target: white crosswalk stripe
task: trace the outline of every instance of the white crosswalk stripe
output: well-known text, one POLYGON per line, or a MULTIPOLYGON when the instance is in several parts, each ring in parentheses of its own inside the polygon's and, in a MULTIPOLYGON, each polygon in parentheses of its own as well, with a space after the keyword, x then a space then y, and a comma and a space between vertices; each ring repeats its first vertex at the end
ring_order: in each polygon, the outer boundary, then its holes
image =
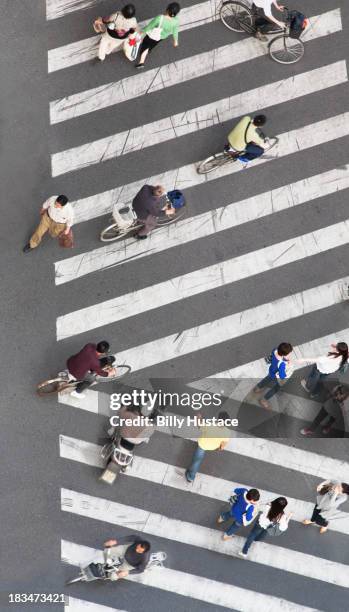
MULTIPOLYGON (((254 612, 256 608, 270 612, 320 612, 316 609, 304 606, 279 598, 252 591, 192 574, 187 574, 183 572, 166 568, 153 569, 140 575, 134 576, 129 575, 126 579, 198 600, 242 612, 254 612)), ((86 559, 102 561, 101 551, 63 540, 61 548, 62 560, 71 565, 79 566, 86 563, 86 559)))
MULTIPOLYGON (((162 515, 133 507, 69 490, 62 489, 61 505, 63 511, 76 514, 80 516, 113 524, 121 527, 125 525, 130 529, 136 529, 147 534, 162 537, 201 548, 230 556, 234 556, 243 545, 244 539, 238 536, 234 536, 234 543, 222 541, 216 529, 212 529, 188 522, 172 519, 162 515)), ((249 554, 251 561, 325 582, 339 586, 347 587, 347 566, 324 559, 296 551, 265 543, 260 543, 249 554)))
MULTIPOLYGON (((99 42, 99 36, 94 36, 52 49, 48 50, 48 71, 53 72, 92 60, 97 56, 97 50, 99 42)), ((328 36, 341 30, 342 26, 340 9, 334 9, 334 10, 312 17, 310 21, 310 26, 304 34, 304 41, 311 41, 321 37, 328 36)), ((265 45, 259 44, 246 38, 243 42, 235 43, 234 52, 229 48, 230 54, 242 56, 242 61, 247 61, 265 55, 268 51, 265 45)), ((200 3, 196 13, 197 19, 193 20, 193 16, 188 24, 188 29, 197 25, 202 25, 200 14, 202 10, 200 3)), ((196 61, 193 67, 194 73, 198 71, 199 63, 206 63, 208 56, 205 57, 201 56, 201 59, 196 61)), ((178 63, 174 63, 165 68, 165 72, 175 66, 178 63)), ((206 21, 213 20, 209 14, 206 21)), ((163 67, 161 70, 157 69, 157 72, 164 70, 163 67)), ((207 74, 206 70, 201 74, 207 74)), ((235 63, 227 65, 234 65, 235 63)))
MULTIPOLYGON (((85 288, 95 277, 83 278, 93 272, 102 272, 140 259, 145 270, 159 261, 161 254, 185 245, 188 251, 208 237, 224 244, 222 232, 263 219, 300 215, 323 205, 322 198, 329 197, 333 206, 349 187, 349 164, 322 163, 323 171, 314 174, 314 166, 307 166, 306 155, 324 160, 323 152, 349 136, 349 113, 336 110, 316 113, 316 121, 293 116, 292 129, 286 126, 270 156, 249 163, 247 175, 238 162, 204 176, 197 173, 197 162, 175 167, 150 164, 143 173, 139 163, 132 184, 117 176, 115 187, 99 193, 87 192, 73 203, 77 225, 110 214, 114 204, 130 203, 142 184, 164 184, 167 189, 194 189, 229 176, 237 183, 248 178, 253 187, 245 198, 211 203, 210 210, 198 214, 188 206, 188 217, 175 225, 156 230, 144 244, 133 239, 80 253, 55 263, 55 284, 62 285, 78 279, 82 289, 72 312, 69 302, 56 319, 57 341, 75 338, 78 350, 81 335, 128 320, 132 323, 160 308, 163 313, 177 302, 179 313, 186 300, 199 296, 204 301, 207 293, 244 280, 271 277, 274 270, 289 270, 295 263, 310 271, 301 287, 290 288, 279 297, 272 294, 242 306, 200 319, 190 310, 185 328, 180 317, 171 322, 171 332, 157 334, 153 325, 147 327, 141 341, 133 331, 117 356, 118 363, 130 363, 133 374, 161 366, 163 370, 194 359, 199 351, 219 350, 228 340, 253 339, 256 332, 282 324, 291 330, 296 319, 305 330, 307 317, 344 309, 349 278, 335 268, 324 280, 312 280, 312 262, 331 259, 348 246, 348 222, 338 210, 330 224, 314 218, 314 224, 306 222, 296 234, 269 233, 264 240, 236 255, 209 259, 186 270, 180 258, 176 271, 148 284, 130 278, 125 291, 120 284, 100 301, 92 296, 84 302, 85 288), (253 167, 261 172, 299 162, 304 159, 304 169, 289 183, 277 174, 271 190, 266 189, 267 180, 254 186, 253 167), (275 161, 264 170, 266 161, 275 161)), ((59 453, 72 473, 79 467, 84 470, 82 492, 75 491, 75 481, 62 490, 61 511, 79 518, 82 525, 102 523, 164 539, 163 550, 190 546, 196 556, 206 555, 211 563, 234 563, 244 539, 236 535, 232 542, 222 542, 219 530, 180 513, 160 513, 161 500, 175 494, 193 504, 225 502, 235 486, 251 486, 251 474, 233 472, 234 481, 221 477, 219 462, 223 458, 237 466, 251 462, 259 468, 253 478, 263 503, 285 494, 293 514, 288 535, 275 543, 272 537, 251 547, 249 569, 300 586, 292 592, 282 585, 270 595, 262 579, 219 581, 213 571, 205 578, 198 570, 182 571, 170 557, 164 567, 126 578, 143 588, 157 589, 160 610, 163 597, 178 597, 178 610, 190 609, 190 601, 243 612, 262 611, 320 612, 319 599, 308 596, 320 583, 340 594, 347 585, 348 565, 329 545, 319 555, 311 542, 299 534, 310 533, 300 523, 312 513, 315 500, 314 483, 328 478, 348 482, 349 465, 339 450, 334 458, 317 446, 301 447, 249 435, 243 438, 234 431, 223 454, 211 453, 207 468, 189 486, 176 458, 162 460, 152 452, 152 438, 145 457, 136 456, 132 468, 119 478, 125 483, 151 489, 159 498, 159 513, 148 509, 146 496, 141 508, 135 501, 119 503, 117 486, 110 500, 84 486, 96 480, 95 468, 103 468, 97 437, 87 441, 68 429, 59 436, 59 453), (303 493, 291 487, 299 480, 303 493), (297 539, 288 545, 293 533, 297 539), (304 483, 310 484, 305 494, 304 483)), ((217 46, 162 66, 151 64, 143 71, 126 77, 91 88, 91 80, 81 73, 75 90, 53 91, 50 104, 50 120, 60 144, 51 148, 52 176, 69 181, 79 169, 102 174, 106 167, 101 162, 132 153, 135 159, 147 147, 172 142, 210 128, 272 106, 285 109, 311 104, 311 99, 329 98, 348 82, 346 60, 325 56, 301 72, 269 70, 255 88, 234 84, 234 71, 267 61, 268 46, 252 38, 232 34, 231 43, 217 46), (195 108, 183 97, 183 106, 146 118, 137 126, 137 114, 130 129, 112 128, 107 138, 99 138, 99 110, 120 111, 117 105, 143 97, 147 104, 155 105, 156 93, 170 97, 181 84, 196 86, 196 81, 232 77, 232 88, 214 102, 212 94, 195 108), (77 129, 80 122, 63 123, 89 114, 89 141, 71 139, 66 145, 64 136, 70 125, 77 129)), ((220 372, 191 383, 192 390, 216 391, 231 399, 227 410, 238 410, 239 402, 247 400, 253 409, 259 399, 249 393, 252 380, 266 375, 267 367, 260 351, 251 363, 236 356, 230 362, 220 361, 220 372)), ((64 38, 70 43, 48 50, 48 72, 54 73, 96 58, 99 35, 82 39, 64 38)), ((191 36, 219 28, 218 0, 208 0, 181 9, 181 44, 187 45, 191 36)), ((303 38, 307 52, 328 39, 329 47, 342 30, 341 10, 337 8, 312 17, 303 38)), ((46 0, 47 21, 62 20, 66 25, 104 11, 96 0, 46 0)), ((335 315, 315 340, 312 330, 295 349, 296 358, 326 353, 331 342, 348 340, 349 331, 335 315)), ((302 423, 312 421, 319 409, 318 402, 288 393, 286 388, 271 400, 273 412, 302 423)), ((89 413, 90 422, 111 417, 107 393, 88 389, 82 401, 61 392, 58 399, 63 409, 89 413)), ((107 597, 97 603, 72 597, 64 612, 126 612, 130 606, 107 597)), ((62 540, 62 560, 72 565, 85 564, 100 556, 101 550, 88 548, 79 536, 76 543, 62 540)), ((154 435, 158 443, 191 446, 198 433, 191 428, 161 427, 154 435)), ((349 537, 349 509, 347 505, 331 523, 327 541, 349 537)), ((92 588, 86 599, 99 598, 92 588)), ((75 283, 63 289, 68 296, 75 283)), ((349 423, 349 407, 344 421, 349 423)))
POLYGON ((57 319, 57 339, 59 340, 103 326, 166 305, 257 274, 324 252, 349 242, 349 222, 345 221, 308 234, 267 247, 227 261, 204 268, 134 292, 74 312, 57 319))
POLYGON ((242 107, 246 113, 250 113, 291 100, 338 85, 347 81, 346 62, 342 61, 323 67, 248 91, 202 106, 164 118, 142 126, 138 126, 126 131, 56 153, 51 156, 52 174, 56 176, 131 153, 165 142, 180 138, 180 137, 239 117, 242 107))
MULTIPOLYGON (((226 480, 205 474, 198 474, 193 484, 188 485, 184 476, 184 469, 158 461, 136 456, 132 467, 127 470, 126 475, 170 487, 190 493, 226 502, 236 487, 249 487, 243 484, 226 480)), ((82 440, 63 435, 59 439, 60 449, 60 457, 102 469, 105 464, 101 457, 101 446, 82 440)), ((294 499, 287 495, 289 510, 293 513, 292 520, 300 522, 311 515, 314 504, 298 499, 294 499)), ((343 513, 338 521, 331 522, 331 529, 349 536, 349 513, 343 513)), ((262 501, 266 503, 275 498, 275 492, 259 489, 262 501)), ((274 450, 269 445, 269 450, 274 450)))

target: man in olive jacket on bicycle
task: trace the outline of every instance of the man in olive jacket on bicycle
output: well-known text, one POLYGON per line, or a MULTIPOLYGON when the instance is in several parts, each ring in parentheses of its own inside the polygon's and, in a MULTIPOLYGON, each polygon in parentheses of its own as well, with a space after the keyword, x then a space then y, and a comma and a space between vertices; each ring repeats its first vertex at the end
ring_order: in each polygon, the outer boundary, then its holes
POLYGON ((157 218, 164 214, 169 215, 175 214, 175 209, 170 205, 168 205, 168 201, 166 197, 166 192, 163 186, 159 185, 155 186, 145 184, 137 194, 132 202, 132 206, 137 216, 137 219, 144 224, 137 236, 138 239, 145 239, 148 235, 156 226, 157 218))

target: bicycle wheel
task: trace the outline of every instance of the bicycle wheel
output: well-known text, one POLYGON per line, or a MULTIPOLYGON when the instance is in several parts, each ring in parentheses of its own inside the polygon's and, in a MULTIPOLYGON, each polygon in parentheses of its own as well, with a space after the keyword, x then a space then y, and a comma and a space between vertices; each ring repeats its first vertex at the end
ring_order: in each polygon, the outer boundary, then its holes
POLYGON ((249 33, 254 31, 253 22, 253 17, 250 8, 241 2, 228 0, 228 1, 222 3, 220 10, 220 18, 223 24, 229 29, 237 33, 247 32, 249 33))
POLYGON ((264 147, 264 151, 267 152, 271 150, 273 148, 278 144, 279 140, 277 137, 268 137, 264 147))
POLYGON ((158 219, 157 222, 157 227, 162 227, 170 225, 177 222, 180 219, 184 217, 187 211, 185 206, 184 206, 172 217, 165 217, 162 219, 158 219))
POLYGON ((100 238, 102 242, 113 242, 116 240, 125 240, 125 238, 129 238, 131 236, 136 232, 141 229, 142 225, 141 223, 137 223, 137 225, 132 225, 125 229, 120 229, 117 224, 118 223, 113 223, 113 225, 110 225, 104 229, 101 233, 100 238))
POLYGON ((96 376, 96 382, 100 383, 101 382, 107 383, 108 382, 112 382, 120 379, 127 375, 127 374, 131 372, 131 367, 128 365, 118 365, 113 367, 117 368, 116 369, 116 373, 115 375, 110 377, 96 376))
POLYGON ((209 173, 218 168, 228 163, 230 163, 234 160, 223 152, 211 156, 205 160, 201 162, 197 168, 197 172, 200 174, 205 174, 209 173))
POLYGON ((74 387, 74 383, 70 383, 66 381, 64 381, 60 378, 56 378, 54 379, 50 379, 38 384, 36 389, 38 396, 43 396, 48 395, 62 391, 67 388, 74 387))
POLYGON ((297 62, 303 57, 304 53, 304 46, 303 42, 299 39, 294 39, 284 35, 280 35, 271 40, 269 44, 269 54, 272 59, 278 63, 285 64, 292 64, 297 62))

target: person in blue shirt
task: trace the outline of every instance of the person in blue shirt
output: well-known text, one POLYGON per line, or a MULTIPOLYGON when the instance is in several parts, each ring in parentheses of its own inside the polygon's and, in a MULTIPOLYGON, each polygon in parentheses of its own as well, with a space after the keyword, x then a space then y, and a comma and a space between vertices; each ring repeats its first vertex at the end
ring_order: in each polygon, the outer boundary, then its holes
POLYGON ((240 527, 249 525, 255 517, 256 507, 260 498, 260 494, 257 489, 237 488, 234 491, 234 501, 229 510, 220 514, 217 520, 218 524, 225 522, 232 518, 233 520, 231 525, 222 536, 223 540, 230 540, 240 527))
POLYGON ((280 389, 280 381, 284 381, 290 377, 292 373, 290 366, 290 360, 288 357, 293 350, 291 343, 283 342, 275 349, 273 349, 269 359, 270 366, 269 367, 268 375, 259 382, 254 389, 254 393, 261 393, 266 385, 271 382, 274 383, 272 386, 259 401, 262 406, 267 409, 271 408, 268 400, 276 394, 280 389))

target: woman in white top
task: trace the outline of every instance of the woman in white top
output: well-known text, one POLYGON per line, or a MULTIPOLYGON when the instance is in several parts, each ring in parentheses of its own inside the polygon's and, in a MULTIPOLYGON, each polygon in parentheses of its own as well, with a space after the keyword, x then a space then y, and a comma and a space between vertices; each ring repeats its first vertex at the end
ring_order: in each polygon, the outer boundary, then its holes
POLYGON ((303 388, 314 396, 317 394, 318 386, 321 380, 334 373, 344 369, 348 361, 348 345, 344 342, 340 342, 336 344, 331 344, 331 349, 325 356, 304 358, 295 360, 298 363, 314 363, 314 364, 307 378, 301 381, 303 388))
POLYGON ((106 31, 102 34, 99 47, 98 54, 99 60, 103 61, 107 55, 121 48, 124 43, 126 38, 138 28, 137 21, 135 17, 136 10, 133 4, 128 4, 122 8, 120 12, 117 12, 102 20, 106 27, 106 31))
POLYGON ((279 497, 274 500, 265 506, 259 515, 249 535, 246 540, 243 548, 239 555, 243 557, 247 556, 249 548, 254 541, 259 541, 263 539, 268 535, 275 536, 287 530, 289 521, 292 515, 293 514, 285 514, 284 510, 288 503, 287 499, 284 497, 279 497))

